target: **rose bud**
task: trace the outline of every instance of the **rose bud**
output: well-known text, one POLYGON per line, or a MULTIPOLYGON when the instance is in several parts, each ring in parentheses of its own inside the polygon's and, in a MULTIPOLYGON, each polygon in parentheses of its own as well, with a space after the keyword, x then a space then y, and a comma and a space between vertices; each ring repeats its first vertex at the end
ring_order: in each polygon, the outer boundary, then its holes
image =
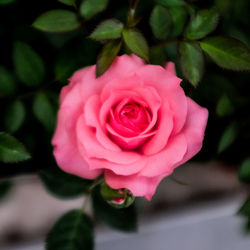
POLYGON ((113 207, 118 208, 124 208, 128 207, 132 204, 133 204, 135 198, 134 197, 130 191, 126 189, 120 189, 116 190, 111 188, 105 183, 102 184, 100 189, 101 195, 106 202, 113 207))

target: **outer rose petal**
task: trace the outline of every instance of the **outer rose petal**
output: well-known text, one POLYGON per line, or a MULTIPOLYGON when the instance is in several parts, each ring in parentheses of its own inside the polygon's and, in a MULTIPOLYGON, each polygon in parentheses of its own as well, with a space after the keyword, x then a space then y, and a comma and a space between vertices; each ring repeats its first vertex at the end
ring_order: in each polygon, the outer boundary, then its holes
POLYGON ((102 76, 97 79, 95 75, 96 69, 95 65, 83 68, 75 72, 70 79, 70 84, 63 88, 60 97, 60 103, 62 103, 69 92, 74 88, 76 84, 81 84, 81 93, 83 100, 92 95, 100 93, 105 84, 116 78, 120 79, 125 77, 135 71, 139 68, 145 63, 136 56, 132 56, 122 55, 124 56, 117 57, 112 64, 107 72, 105 72, 102 76))
POLYGON ((74 131, 74 122, 75 118, 72 114, 71 110, 64 108, 59 111, 58 118, 58 123, 55 135, 54 135, 52 143, 54 147, 54 155, 56 159, 58 165, 66 172, 82 177, 82 178, 93 179, 97 178, 102 172, 101 170, 90 170, 88 165, 86 161, 82 157, 78 150, 77 144, 74 131))
POLYGON ((202 146, 205 130, 207 124, 208 116, 208 111, 207 109, 200 106, 191 99, 187 97, 188 109, 187 120, 182 133, 185 135, 187 143, 187 151, 184 157, 180 163, 179 164, 179 165, 185 162, 199 152, 202 146))
POLYGON ((148 157, 147 165, 146 166, 140 173, 142 175, 148 177, 152 177, 162 175, 166 176, 171 174, 177 163, 179 163, 183 158, 187 151, 187 143, 186 139, 184 135, 180 133, 180 134, 176 135, 175 137, 171 138, 166 147, 160 152, 154 155, 148 157))
POLYGON ((166 63, 165 67, 166 71, 170 72, 175 75, 176 75, 176 73, 175 66, 173 62, 170 62, 166 63))
POLYGON ((106 182, 111 188, 115 189, 126 188, 130 190, 134 196, 143 196, 149 200, 151 200, 152 197, 155 192, 156 189, 161 180, 162 180, 163 176, 159 176, 151 178, 145 177, 138 174, 136 175, 124 176, 117 175, 111 171, 106 170, 104 173, 105 178, 106 182))
POLYGON ((161 96, 162 100, 168 102, 171 112, 172 110, 173 118, 174 122, 173 133, 177 133, 180 132, 186 120, 187 108, 187 103, 185 94, 183 90, 180 86, 181 79, 177 77, 171 72, 167 71, 160 66, 156 65, 146 65, 137 70, 136 74, 138 78, 142 79, 145 85, 153 86, 158 92, 161 96))
POLYGON ((101 78, 107 82, 108 82, 114 79, 115 78, 121 78, 125 77, 131 73, 136 71, 139 68, 144 65, 144 61, 139 58, 136 56, 135 55, 131 56, 126 55, 122 55, 117 57, 116 58, 113 62, 109 69, 100 77, 98 78, 101 78))

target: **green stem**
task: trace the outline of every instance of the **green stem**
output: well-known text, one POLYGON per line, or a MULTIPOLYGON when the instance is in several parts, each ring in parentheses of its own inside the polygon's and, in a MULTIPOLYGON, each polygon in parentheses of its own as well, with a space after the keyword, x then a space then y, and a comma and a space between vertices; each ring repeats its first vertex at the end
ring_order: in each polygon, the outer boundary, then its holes
POLYGON ((103 176, 99 176, 101 177, 97 178, 89 188, 88 193, 90 194, 96 186, 97 186, 103 183, 104 181, 104 177, 103 176))
POLYGON ((99 176, 101 177, 97 178, 89 188, 82 205, 82 211, 85 211, 91 196, 91 194, 94 188, 99 185, 103 183, 104 182, 104 178, 103 176, 99 176))

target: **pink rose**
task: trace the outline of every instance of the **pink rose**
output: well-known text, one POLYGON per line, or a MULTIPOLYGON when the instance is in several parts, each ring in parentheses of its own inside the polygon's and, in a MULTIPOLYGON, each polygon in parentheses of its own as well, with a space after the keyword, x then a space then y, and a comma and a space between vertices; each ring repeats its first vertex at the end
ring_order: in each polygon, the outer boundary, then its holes
POLYGON ((134 196, 143 196, 150 200, 162 178, 171 174, 176 167, 182 164, 199 152, 201 148, 208 116, 208 110, 201 107, 185 95, 183 90, 180 86, 181 79, 176 76, 173 62, 168 63, 165 69, 157 65, 147 65, 139 58, 134 55, 129 56, 124 55, 116 58, 110 68, 99 78, 95 77, 96 65, 87 67, 76 72, 70 80, 70 84, 62 89, 60 97, 60 106, 56 131, 52 141, 56 160, 61 169, 69 173, 88 179, 94 179, 103 174, 106 182, 113 189, 125 188, 130 190, 134 196))

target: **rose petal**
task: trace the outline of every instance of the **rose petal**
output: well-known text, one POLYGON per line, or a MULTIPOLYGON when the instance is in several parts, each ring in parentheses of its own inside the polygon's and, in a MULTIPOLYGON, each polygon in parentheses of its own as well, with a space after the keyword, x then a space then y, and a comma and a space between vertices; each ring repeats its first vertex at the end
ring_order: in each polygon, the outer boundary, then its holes
POLYGON ((187 109, 186 97, 184 92, 180 85, 181 80, 170 72, 166 70, 160 66, 156 65, 145 65, 137 70, 136 74, 137 74, 138 78, 143 79, 145 85, 152 86, 155 88, 161 97, 163 102, 168 102, 171 112, 172 110, 173 118, 174 122, 173 133, 177 133, 180 132, 184 125, 186 119, 187 109))
POLYGON ((165 176, 171 174, 177 163, 178 163, 182 160, 184 156, 187 151, 187 143, 186 138, 183 134, 179 134, 174 137, 171 137, 171 138, 166 147, 162 151, 157 154, 148 157, 148 159, 146 167, 142 170, 140 174, 147 177, 152 177, 156 176, 161 175, 165 176))
POLYGON ((139 68, 144 65, 143 59, 142 61, 141 59, 134 55, 132 56, 125 55, 121 55, 123 56, 117 56, 107 71, 100 77, 98 78, 101 78, 107 82, 108 82, 114 79, 114 78, 118 78, 120 79, 127 76, 133 72, 134 72, 139 68))
POLYGON ((79 145, 83 146, 83 147, 86 152, 86 156, 90 158, 104 159, 111 162, 119 164, 130 164, 136 161, 141 157, 138 153, 132 152, 124 152, 126 151, 116 152, 112 151, 105 148, 97 141, 95 133, 95 129, 92 128, 86 125, 83 114, 81 115, 78 120, 77 125, 77 138, 79 145))
POLYGON ((173 127, 173 118, 168 106, 168 103, 165 102, 162 107, 159 113, 157 123, 159 124, 157 128, 157 132, 154 137, 153 137, 147 142, 143 145, 142 149, 142 153, 145 155, 152 155, 157 153, 165 147, 168 141, 168 139, 171 134, 173 127))
POLYGON ((104 169, 111 170, 115 173, 119 175, 123 175, 127 176, 135 174, 139 172, 143 169, 146 164, 147 160, 145 157, 140 157, 136 162, 129 164, 119 164, 110 162, 103 159, 95 159, 93 158, 89 160, 89 163, 90 169, 104 169))
POLYGON ((147 86, 148 87, 140 88, 135 88, 135 92, 141 95, 141 98, 148 104, 148 108, 150 111, 152 116, 151 121, 149 125, 142 133, 142 134, 146 134, 148 132, 154 127, 156 123, 158 118, 158 114, 157 114, 160 107, 161 107, 162 101, 157 91, 153 87, 147 86))
POLYGON ((127 149, 133 149, 139 147, 143 142, 156 133, 156 131, 153 131, 146 134, 140 134, 133 137, 125 137, 113 130, 113 128, 108 124, 107 123, 106 127, 109 132, 114 139, 122 148, 127 149))
POLYGON ((99 97, 98 95, 94 95, 90 97, 89 97, 84 107, 84 115, 86 123, 86 125, 91 126, 96 128, 96 136, 97 140, 101 143, 103 147, 112 151, 119 152, 122 150, 114 143, 113 143, 103 130, 101 126, 100 127, 100 122, 98 118, 100 108, 99 97))
POLYGON ((74 112, 70 109, 65 108, 59 110, 58 117, 58 123, 56 131, 52 141, 52 145, 54 146, 54 155, 58 165, 61 169, 69 173, 74 174, 83 178, 94 179, 98 177, 102 172, 101 170, 90 170, 88 165, 81 155, 78 150, 75 134, 75 121, 78 114, 77 112, 74 112))
MULTIPOLYGON (((137 77, 134 71, 133 71, 129 74, 121 78, 115 78, 110 80, 104 87, 101 94, 101 102, 105 102, 113 92, 132 91, 134 91, 135 88, 144 86, 142 80, 137 77)), ((123 71, 122 67, 120 70, 123 71)))
POLYGON ((185 162, 195 155, 200 151, 203 142, 205 129, 207 124, 208 116, 208 111, 207 109, 200 106, 191 99, 187 97, 188 110, 186 123, 183 129, 182 133, 185 135, 187 143, 187 151, 184 157, 179 165, 185 162))
POLYGON ((167 62, 165 66, 166 71, 170 72, 175 75, 176 75, 175 64, 172 62, 167 62))
POLYGON ((150 178, 138 175, 140 174, 127 176, 116 175, 114 172, 106 170, 104 173, 106 183, 111 187, 111 188, 116 189, 126 188, 130 190, 134 196, 143 196, 150 201, 152 197, 155 192, 158 185, 162 179, 162 176, 159 176, 151 178, 150 178))

